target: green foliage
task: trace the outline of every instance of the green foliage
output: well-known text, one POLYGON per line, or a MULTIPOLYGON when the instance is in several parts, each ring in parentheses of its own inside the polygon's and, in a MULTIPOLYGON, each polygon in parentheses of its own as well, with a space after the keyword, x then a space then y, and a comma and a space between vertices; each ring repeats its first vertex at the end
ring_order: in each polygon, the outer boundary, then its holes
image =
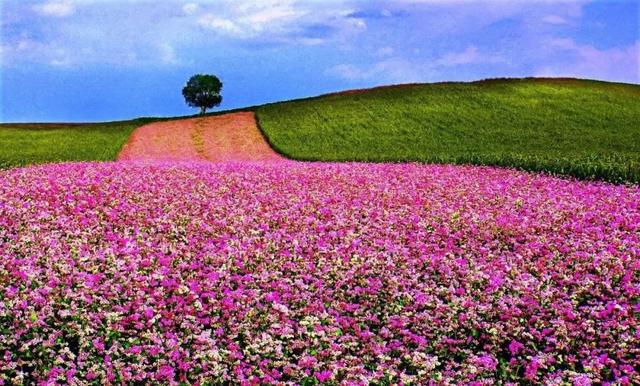
POLYGON ((222 101, 222 97, 220 94, 222 87, 222 83, 215 75, 198 74, 191 77, 183 89, 182 92, 186 102, 189 106, 201 108, 201 114, 205 113, 207 108, 212 108, 219 105, 222 101))
POLYGON ((140 121, 130 121, 80 125, 4 125, 0 126, 0 169, 31 164, 70 161, 101 161, 114 160, 134 129, 141 125, 140 121))
POLYGON ((392 162, 416 161, 420 162, 495 165, 574 176, 585 179, 600 179, 615 182, 640 182, 640 86, 573 79, 512 79, 461 83, 445 83, 401 86, 326 95, 320 97, 272 104, 258 107, 256 111, 260 125, 268 140, 276 150, 292 158, 302 160, 392 162))
POLYGON ((302 386, 314 386, 319 384, 319 383, 315 377, 307 377, 303 379, 300 384, 302 386))

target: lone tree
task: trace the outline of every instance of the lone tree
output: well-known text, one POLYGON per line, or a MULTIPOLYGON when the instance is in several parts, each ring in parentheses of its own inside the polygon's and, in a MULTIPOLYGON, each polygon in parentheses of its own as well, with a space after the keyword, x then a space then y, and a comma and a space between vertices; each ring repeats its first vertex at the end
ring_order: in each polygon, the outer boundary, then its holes
POLYGON ((207 108, 212 108, 221 104, 222 98, 221 93, 222 83, 216 75, 198 74, 191 77, 183 89, 182 92, 186 102, 189 106, 201 108, 200 114, 204 114, 207 108))

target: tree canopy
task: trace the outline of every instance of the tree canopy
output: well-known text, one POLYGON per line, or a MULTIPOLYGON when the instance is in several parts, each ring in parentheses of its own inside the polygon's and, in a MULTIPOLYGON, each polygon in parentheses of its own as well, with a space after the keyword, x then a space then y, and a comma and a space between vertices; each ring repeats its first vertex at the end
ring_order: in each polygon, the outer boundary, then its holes
POLYGON ((202 74, 196 74, 189 79, 182 92, 186 102, 189 106, 201 108, 200 114, 204 114, 207 108, 212 108, 219 105, 222 101, 221 91, 222 87, 222 83, 218 77, 214 75, 202 74))

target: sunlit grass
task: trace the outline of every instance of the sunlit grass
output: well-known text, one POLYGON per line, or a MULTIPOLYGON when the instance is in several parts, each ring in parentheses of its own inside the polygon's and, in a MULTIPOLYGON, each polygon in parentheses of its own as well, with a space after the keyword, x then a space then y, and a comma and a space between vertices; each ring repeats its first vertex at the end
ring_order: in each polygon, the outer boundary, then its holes
POLYGON ((258 107, 257 114, 260 125, 271 144, 280 152, 294 159, 332 161, 408 161, 497 165, 576 176, 580 178, 635 182, 640 181, 640 86, 581 80, 541 79, 497 80, 469 83, 447 83, 385 88, 356 93, 336 94, 303 100, 279 103, 258 107))
POLYGON ((0 168, 20 166, 43 163, 70 161, 101 161, 114 160, 131 133, 140 123, 136 121, 119 122, 82 125, 56 126, 49 127, 40 125, 26 126, 13 126, 3 125, 0 129, 0 168))

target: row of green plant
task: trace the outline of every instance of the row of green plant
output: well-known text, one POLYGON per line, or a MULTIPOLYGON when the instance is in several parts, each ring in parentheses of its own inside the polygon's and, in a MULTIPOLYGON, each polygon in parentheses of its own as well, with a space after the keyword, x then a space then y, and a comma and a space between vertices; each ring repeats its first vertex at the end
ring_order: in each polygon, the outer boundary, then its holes
POLYGON ((0 125, 0 169, 41 163, 73 161, 101 161, 114 160, 134 129, 141 125, 144 121, 133 120, 127 121, 80 125, 0 125))
POLYGON ((636 184, 640 183, 640 159, 636 158, 607 155, 600 156, 594 155, 581 158, 574 158, 562 157, 552 158, 540 156, 521 156, 510 154, 485 154, 479 155, 470 154, 448 157, 434 157, 427 162, 445 164, 465 164, 508 167, 526 171, 539 172, 559 176, 570 176, 585 180, 600 180, 617 183, 627 183, 636 184))
POLYGON ((267 139, 276 150, 292 158, 302 160, 390 162, 419 162, 494 165, 615 182, 640 182, 640 86, 636 85, 569 79, 509 79, 462 83, 445 83, 390 87, 337 94, 261 106, 256 109, 259 123, 267 139))

